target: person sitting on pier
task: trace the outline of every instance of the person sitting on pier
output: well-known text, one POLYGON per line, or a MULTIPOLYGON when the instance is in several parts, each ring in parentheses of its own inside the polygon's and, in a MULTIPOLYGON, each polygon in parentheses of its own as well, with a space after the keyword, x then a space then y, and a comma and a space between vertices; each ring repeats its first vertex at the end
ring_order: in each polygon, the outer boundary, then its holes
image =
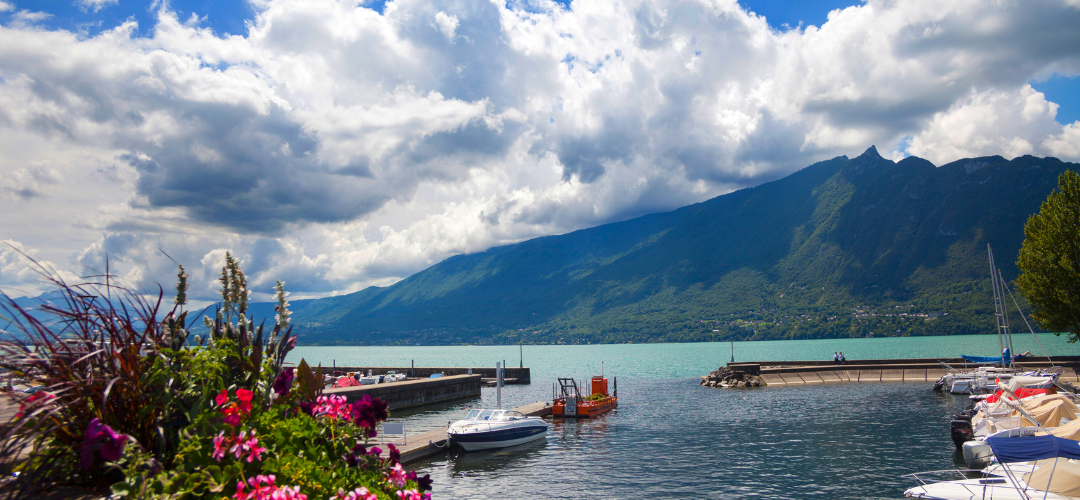
POLYGON ((840 358, 838 352, 834 352, 834 358, 833 356, 834 362, 834 364, 840 365, 840 358))
POLYGON ((839 364, 842 365, 846 364, 846 359, 842 351, 839 354, 839 364))

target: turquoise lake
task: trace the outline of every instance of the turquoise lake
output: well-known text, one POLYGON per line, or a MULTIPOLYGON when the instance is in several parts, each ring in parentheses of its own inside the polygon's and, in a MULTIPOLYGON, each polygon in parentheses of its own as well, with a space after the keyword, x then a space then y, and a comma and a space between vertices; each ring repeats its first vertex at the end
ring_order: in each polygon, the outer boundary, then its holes
MULTIPOLYGON (((550 399, 556 377, 586 378, 603 370, 609 378, 618 378, 619 407, 598 420, 554 422, 545 441, 499 451, 442 454, 407 466, 435 479, 434 499, 515 498, 756 498, 829 499, 856 498, 903 498, 903 490, 915 484, 899 476, 915 472, 963 467, 948 434, 949 417, 967 405, 967 398, 933 393, 930 383, 831 384, 736 390, 701 388, 698 377, 730 361, 733 347, 736 361, 831 359, 834 351, 843 351, 849 360, 998 354, 997 335, 716 343, 549 346, 523 346, 521 362, 532 370, 532 384, 503 388, 504 408, 550 399)), ((288 359, 332 366, 440 366, 493 366, 497 360, 519 365, 519 346, 300 347, 288 359)), ((392 412, 391 421, 404 423, 410 434, 442 428, 472 407, 495 406, 495 388, 484 388, 480 397, 433 406, 392 412)), ((1014 336, 1014 349, 1035 354, 1080 355, 1080 347, 1052 334, 1039 334, 1042 349, 1030 334, 1014 336)))

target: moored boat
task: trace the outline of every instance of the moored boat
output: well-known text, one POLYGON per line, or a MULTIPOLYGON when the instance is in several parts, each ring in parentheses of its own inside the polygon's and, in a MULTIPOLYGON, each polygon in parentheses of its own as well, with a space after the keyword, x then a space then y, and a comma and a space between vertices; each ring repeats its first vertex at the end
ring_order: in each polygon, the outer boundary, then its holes
POLYGON ((582 397, 574 379, 563 378, 559 379, 561 394, 554 399, 552 406, 552 416, 568 418, 593 418, 608 412, 617 407, 618 402, 617 395, 617 382, 615 395, 608 392, 608 379, 602 376, 594 376, 591 381, 591 394, 586 397, 582 397))
POLYGON ((509 447, 545 438, 549 424, 538 417, 529 417, 519 412, 510 410, 472 409, 465 418, 450 425, 447 431, 450 441, 468 451, 509 447))

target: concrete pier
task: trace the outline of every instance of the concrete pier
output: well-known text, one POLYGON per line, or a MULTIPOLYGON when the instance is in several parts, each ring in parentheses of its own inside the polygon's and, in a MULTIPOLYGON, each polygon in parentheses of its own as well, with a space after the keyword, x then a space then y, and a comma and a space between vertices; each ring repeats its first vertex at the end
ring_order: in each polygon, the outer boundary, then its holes
MULTIPOLYGON (((402 444, 401 436, 389 436, 389 440, 381 436, 370 443, 374 444, 393 443, 401 453, 401 460, 403 464, 416 461, 449 450, 446 429, 438 429, 414 435, 406 435, 406 444, 402 444)), ((547 416, 551 414, 551 407, 549 402, 539 402, 512 409, 528 416, 547 416)))
MULTIPOLYGON (((852 360, 843 365, 837 365, 831 361, 785 361, 737 363, 726 363, 730 370, 759 376, 768 386, 802 385, 837 382, 935 382, 947 372, 942 361, 955 369, 963 370, 980 366, 958 358, 920 358, 914 359, 871 360, 852 360)), ((1064 382, 1080 382, 1080 356, 1056 356, 1051 358, 1043 357, 1033 357, 1016 364, 1017 369, 1028 370, 1058 366, 1064 369, 1059 379, 1064 382)))
MULTIPOLYGON (((322 366, 324 373, 346 373, 355 372, 367 374, 370 370, 372 374, 378 375, 385 374, 391 371, 407 374, 411 377, 426 378, 435 373, 441 373, 447 376, 456 375, 465 375, 471 373, 475 375, 479 375, 484 379, 496 379, 496 372, 494 367, 380 367, 329 366, 322 366)), ((520 368, 506 367, 504 371, 504 385, 531 384, 531 369, 527 367, 520 368)))
POLYGON ((345 396, 349 402, 357 401, 366 395, 386 401, 390 410, 441 402, 463 398, 479 397, 481 393, 481 375, 457 375, 431 379, 408 380, 399 382, 329 389, 324 389, 324 394, 345 396))

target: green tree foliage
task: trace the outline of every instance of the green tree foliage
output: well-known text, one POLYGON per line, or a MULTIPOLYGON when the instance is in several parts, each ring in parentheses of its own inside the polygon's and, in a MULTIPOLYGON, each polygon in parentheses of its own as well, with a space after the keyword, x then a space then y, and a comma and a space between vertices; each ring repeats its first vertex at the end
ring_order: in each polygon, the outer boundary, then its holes
POLYGON ((1051 193, 1041 207, 1040 211, 1029 218, 1025 226, 1025 239, 1019 253, 1017 264, 1023 273, 1016 282, 1033 306, 1033 317, 1043 327, 1056 332, 1069 332, 1069 342, 1077 342, 1080 338, 1080 175, 1073 171, 1069 170, 1059 174, 1058 189, 1051 193))

